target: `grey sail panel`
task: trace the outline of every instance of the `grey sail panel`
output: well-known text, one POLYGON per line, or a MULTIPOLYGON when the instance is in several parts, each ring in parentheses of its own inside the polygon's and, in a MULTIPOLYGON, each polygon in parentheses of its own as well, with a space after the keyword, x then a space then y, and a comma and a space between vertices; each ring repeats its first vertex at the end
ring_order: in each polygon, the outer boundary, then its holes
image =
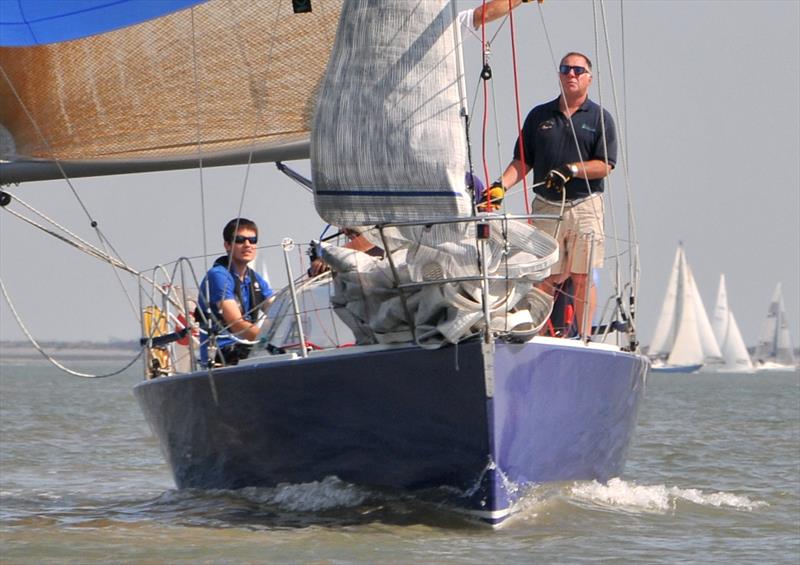
POLYGON ((410 2, 406 0, 349 0, 343 6, 338 31, 318 102, 311 135, 311 159, 317 209, 322 218, 335 225, 368 225, 382 222, 468 215, 471 211, 471 201, 465 186, 467 151, 462 113, 463 99, 459 61, 459 34, 453 6, 445 0, 410 2))

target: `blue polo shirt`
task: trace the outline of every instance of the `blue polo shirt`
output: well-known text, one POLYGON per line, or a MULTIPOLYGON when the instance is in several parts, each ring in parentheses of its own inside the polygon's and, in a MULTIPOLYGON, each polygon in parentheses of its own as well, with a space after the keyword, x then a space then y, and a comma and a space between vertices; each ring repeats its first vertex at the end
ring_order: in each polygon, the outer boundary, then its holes
MULTIPOLYGON (((578 142, 576 146, 570 121, 559 109, 559 98, 533 108, 529 113, 524 123, 522 131, 526 164, 534 170, 534 183, 542 182, 549 171, 567 163, 575 163, 597 159, 605 161, 607 148, 608 162, 612 167, 616 164, 617 150, 617 141, 615 124, 609 112, 587 98, 584 103, 572 116, 578 142), (601 110, 604 116, 604 122, 601 127, 601 110), (603 138, 603 125, 605 129, 605 144, 603 138)), ((591 195, 584 178, 575 178, 566 183, 566 199, 571 200, 582 198, 591 195)), ((561 192, 540 186, 535 188, 534 192, 551 201, 561 201, 561 192)), ((604 191, 603 178, 588 180, 592 193, 604 191)), ((519 137, 514 146, 514 160, 520 160, 519 137)))
MULTIPOLYGON (((208 271, 199 288, 198 304, 201 311, 205 312, 206 304, 206 281, 208 281, 208 293, 212 310, 220 316, 222 315, 217 306, 223 301, 231 299, 239 303, 239 299, 236 295, 235 288, 235 282, 233 274, 223 264, 217 264, 208 271)), ((247 314, 254 305, 250 305, 250 288, 254 281, 251 278, 251 274, 255 277, 261 292, 261 300, 257 289, 254 294, 258 303, 273 295, 274 291, 262 277, 254 271, 248 270, 241 284, 241 308, 247 314)), ((218 335, 217 344, 219 348, 234 343, 235 339, 225 332, 218 335)), ((203 363, 208 362, 208 348, 207 339, 204 334, 201 338, 200 356, 203 363)), ((247 319, 255 320, 255 313, 243 316, 247 319)))

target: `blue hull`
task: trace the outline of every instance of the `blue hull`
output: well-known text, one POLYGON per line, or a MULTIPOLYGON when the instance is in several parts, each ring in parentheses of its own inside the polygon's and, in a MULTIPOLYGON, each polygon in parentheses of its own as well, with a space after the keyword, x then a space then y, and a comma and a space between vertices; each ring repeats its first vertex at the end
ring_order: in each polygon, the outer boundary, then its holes
POLYGON ((409 347, 346 352, 292 360, 276 360, 215 371, 212 384, 207 372, 147 381, 135 386, 135 394, 154 433, 158 437, 178 487, 226 489, 316 481, 332 474, 347 482, 442 497, 449 493, 443 501, 490 523, 499 523, 511 513, 520 490, 513 487, 552 481, 591 479, 603 481, 621 474, 633 431, 648 364, 644 357, 616 351, 544 343, 494 344, 494 353, 484 353, 484 345, 475 341, 431 351, 409 347))

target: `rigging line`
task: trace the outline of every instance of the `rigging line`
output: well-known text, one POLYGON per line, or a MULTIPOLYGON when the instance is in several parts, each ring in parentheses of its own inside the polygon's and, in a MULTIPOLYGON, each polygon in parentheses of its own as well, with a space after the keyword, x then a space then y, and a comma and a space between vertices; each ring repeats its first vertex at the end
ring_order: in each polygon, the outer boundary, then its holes
POLYGON ((33 213, 62 231, 69 236, 69 238, 61 235, 5 206, 5 210, 21 220, 85 252, 86 253, 111 264, 116 267, 129 272, 135 275, 140 275, 136 270, 120 259, 109 254, 99 249, 58 223, 15 195, 14 200, 33 213))
POLYGON ((62 176, 89 220, 91 224, 96 224, 94 219, 77 193, 77 191, 63 168, 59 159, 55 154, 35 119, 32 115, 5 71, 2 65, 0 65, 0 71, 11 90, 14 96, 38 135, 62 176))
MULTIPOLYGON (((0 71, 18 103, 24 112, 37 134, 71 191, 73 195, 89 221, 103 247, 107 254, 106 244, 114 254, 124 263, 123 259, 99 227, 98 223, 90 213, 88 209, 78 193, 77 190, 64 170, 60 160, 55 153, 47 139, 44 135, 35 119, 22 99, 17 90, 5 71, 2 65, 0 65, 0 71)), ((116 271, 114 272, 123 291, 131 304, 133 303, 116 271)))
POLYGON ((14 194, 14 200, 33 213, 64 232, 66 236, 56 232, 37 222, 7 207, 3 208, 9 213, 24 222, 96 259, 108 263, 113 267, 143 279, 152 285, 154 279, 149 278, 126 263, 89 243, 67 229, 14 194))
MULTIPOLYGON (((555 54, 544 19, 544 15, 540 3, 539 5, 540 15, 543 29, 547 43, 551 59, 551 63, 556 72, 559 72, 558 68, 559 66, 556 61, 555 54)), ((585 168, 585 163, 581 154, 579 145, 571 114, 567 116, 569 122, 573 140, 577 154, 581 164, 585 168)), ((566 95, 560 80, 557 79, 558 86, 561 100, 566 104, 566 95)), ((593 194, 588 177, 584 179, 590 197, 593 194)), ((608 164, 606 158, 606 165, 608 164)))
MULTIPOLYGON (((622 150, 624 159, 623 163, 625 174, 626 190, 630 192, 629 154, 627 145, 628 137, 627 78, 626 50, 624 16, 624 0, 620 0, 620 7, 621 30, 622 44, 622 60, 623 92, 624 128, 625 135, 620 146, 622 150)), ((630 275, 634 297, 638 292, 640 270, 638 250, 638 242, 635 251, 631 259, 630 275)), ((633 211, 632 199, 628 197, 628 237, 629 241, 633 241, 637 240, 637 234, 635 218, 633 211)))
MULTIPOLYGON (((496 116, 500 116, 497 107, 497 97, 494 86, 496 86, 492 82, 491 96, 493 113, 494 117, 493 121, 495 130, 495 143, 497 154, 497 163, 499 167, 503 167, 502 154, 502 145, 499 127, 499 121, 496 116)), ((486 180, 486 186, 490 185, 488 177, 486 180)))
POLYGON ((481 139, 482 145, 481 149, 482 163, 484 171, 484 177, 486 182, 485 191, 488 204, 488 187, 489 179, 488 164, 486 154, 486 138, 488 114, 488 82, 491 78, 490 68, 488 64, 489 52, 487 51, 486 32, 486 0, 483 0, 481 15, 482 20, 481 25, 482 74, 481 72, 483 99, 483 110, 481 134, 481 139))
POLYGON ((141 347, 135 357, 122 368, 110 373, 102 374, 93 374, 83 373, 70 369, 62 364, 46 352, 32 336, 24 324, 17 312, 14 306, 3 282, 2 277, 0 277, 0 289, 17 323, 33 347, 47 359, 51 363, 63 371, 71 375, 86 378, 106 378, 120 374, 132 366, 142 355, 143 350, 141 347))
POLYGON ((90 245, 80 245, 64 236, 53 231, 14 211, 9 210, 7 211, 19 219, 64 242, 98 259, 108 263, 117 268, 128 271, 133 274, 138 274, 132 269, 115 258, 103 253, 102 251, 90 245))
MULTIPOLYGON (((241 216, 248 184, 252 163, 254 150, 258 134, 258 128, 264 119, 262 104, 259 104, 257 100, 253 100, 256 112, 256 118, 254 121, 252 131, 250 138, 250 144, 246 166, 238 215, 241 216)), ((241 36, 239 27, 235 25, 234 30, 236 37, 236 46, 243 61, 246 69, 248 84, 256 84, 252 74, 252 66, 249 62, 246 51, 243 47, 243 42, 241 36)), ((271 36, 267 52, 267 61, 273 61, 272 55, 275 47, 275 32, 271 36)), ((265 91, 263 107, 267 107, 268 96, 271 90, 265 88, 265 91)), ((276 22, 282 17, 280 5, 276 12, 274 21, 276 22)), ((228 7, 231 17, 231 21, 234 21, 234 13, 229 0, 228 7)), ((264 69, 264 74, 266 77, 269 69, 264 69)), ((278 29, 277 22, 272 29, 278 29)))
MULTIPOLYGON (((142 278, 150 284, 153 280, 116 258, 95 247, 77 236, 65 230, 74 240, 56 232, 15 211, 11 210, 6 207, 6 211, 21 220, 51 236, 77 249, 98 260, 108 263, 116 269, 122 270, 134 275, 142 278)), ((59 227, 59 225, 15 197, 19 201, 35 213, 59 227)))
MULTIPOLYGON (((600 116, 600 122, 604 155, 608 157, 608 147, 607 142, 605 118, 602 83, 603 75, 600 71, 600 51, 599 40, 600 30, 604 31, 606 39, 608 37, 607 28, 607 24, 604 11, 602 13, 602 26, 598 19, 597 8, 598 4, 597 0, 592 1, 593 13, 593 25, 594 31, 595 51, 598 59, 597 63, 598 69, 598 84, 597 88, 599 105, 601 109, 600 116)), ((621 280, 620 263, 617 258, 620 256, 619 247, 619 240, 615 210, 613 203, 613 190, 608 190, 607 198, 609 203, 609 214, 611 222, 611 227, 613 235, 613 243, 615 247, 614 262, 614 292, 617 297, 621 292, 621 280)), ((606 52, 609 67, 611 70, 611 53, 606 42, 607 51, 606 52)), ((610 177, 608 183, 610 189, 610 177)))
MULTIPOLYGON (((191 46, 193 70, 194 94, 196 125, 196 141, 198 160, 199 188, 200 193, 201 217, 201 230, 204 264, 204 270, 208 272, 208 253, 207 230, 204 177, 203 172, 203 161, 200 112, 200 101, 199 70, 196 41, 195 12, 195 7, 193 6, 190 11, 191 35, 191 46)), ((210 293, 207 282, 204 290, 206 297, 206 303, 209 304, 210 300, 210 293)))
MULTIPOLYGON (((514 83, 515 104, 517 125, 519 140, 519 146, 520 156, 524 166, 525 160, 524 145, 523 141, 519 91, 519 81, 516 48, 516 40, 512 1, 513 0, 509 0, 509 14, 508 12, 512 55, 512 64, 514 83)), ((529 201, 528 194, 527 175, 523 175, 522 181, 526 214, 530 214, 531 210, 531 205, 529 201)), ((541 11, 541 3, 539 7, 541 11)))
MULTIPOLYGON (((636 224, 633 208, 632 193, 630 181, 627 136, 627 134, 624 139, 620 139, 619 145, 623 164, 622 170, 627 202, 628 226, 628 241, 633 242, 633 251, 631 255, 631 271, 630 276, 633 287, 634 295, 638 292, 639 268, 638 243, 636 224)), ((609 54, 609 65, 615 113, 620 116, 619 100, 610 52, 610 44, 606 24, 605 29, 605 36, 606 48, 609 54)), ((605 5, 604 0, 600 0, 602 8, 605 5)), ((605 10, 603 10, 603 17, 605 22, 605 10)), ((627 118, 624 123, 627 125, 627 118)))

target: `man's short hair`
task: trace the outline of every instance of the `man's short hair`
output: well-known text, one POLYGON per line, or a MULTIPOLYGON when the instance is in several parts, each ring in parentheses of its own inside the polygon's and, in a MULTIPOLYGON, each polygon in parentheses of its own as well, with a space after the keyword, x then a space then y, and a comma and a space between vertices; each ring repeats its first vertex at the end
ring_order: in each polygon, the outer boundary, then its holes
POLYGON ((226 224, 223 230, 223 238, 225 242, 232 243, 237 233, 240 229, 249 229, 254 231, 258 236, 258 229, 256 224, 251 220, 244 218, 234 218, 226 224))
POLYGON ((565 55, 561 58, 560 64, 564 64, 564 62, 568 57, 573 56, 577 56, 582 57, 585 61, 589 70, 592 71, 592 63, 588 56, 582 53, 578 52, 570 52, 565 55))

